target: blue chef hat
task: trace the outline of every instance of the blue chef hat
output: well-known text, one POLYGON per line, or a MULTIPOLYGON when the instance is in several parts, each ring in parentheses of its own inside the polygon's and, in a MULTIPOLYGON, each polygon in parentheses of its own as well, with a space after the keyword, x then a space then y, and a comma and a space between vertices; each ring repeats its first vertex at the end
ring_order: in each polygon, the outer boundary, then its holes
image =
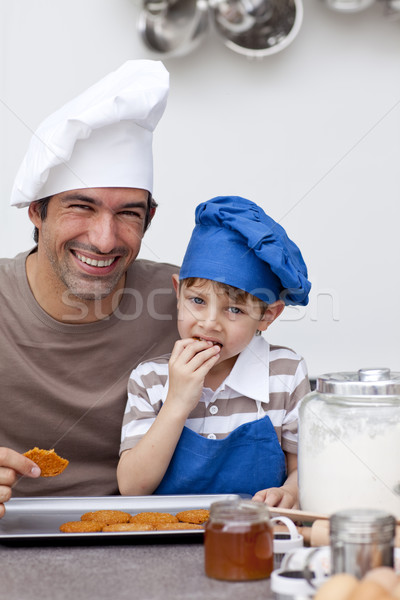
POLYGON ((311 285, 307 278, 307 269, 298 246, 289 239, 284 229, 253 202, 239 196, 220 196, 212 199, 197 206, 195 214, 195 225, 180 271, 180 280, 191 277, 202 278, 224 283, 251 293, 268 304, 280 299, 289 305, 306 305, 311 285))

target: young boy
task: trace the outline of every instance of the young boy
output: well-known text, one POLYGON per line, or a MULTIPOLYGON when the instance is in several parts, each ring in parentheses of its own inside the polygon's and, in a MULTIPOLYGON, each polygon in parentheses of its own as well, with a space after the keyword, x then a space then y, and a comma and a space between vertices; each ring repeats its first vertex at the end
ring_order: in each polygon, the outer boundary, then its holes
POLYGON ((306 305, 311 285, 307 279, 307 269, 298 248, 287 236, 283 228, 269 217, 255 203, 240 197, 217 197, 199 205, 196 210, 196 225, 187 249, 179 276, 173 276, 178 302, 178 327, 181 338, 175 345, 171 354, 141 364, 130 375, 127 405, 122 429, 121 452, 117 475, 121 493, 130 495, 163 494, 212 494, 245 493, 270 505, 288 508, 296 506, 298 498, 297 475, 297 404, 310 389, 304 360, 288 348, 270 346, 261 335, 281 313, 286 304, 306 305))

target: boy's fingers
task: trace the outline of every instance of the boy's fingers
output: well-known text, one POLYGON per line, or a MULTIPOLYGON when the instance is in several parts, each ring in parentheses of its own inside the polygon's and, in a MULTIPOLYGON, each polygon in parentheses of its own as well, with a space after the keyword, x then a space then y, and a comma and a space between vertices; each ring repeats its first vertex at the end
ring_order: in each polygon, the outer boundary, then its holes
POLYGON ((252 500, 255 501, 260 502, 264 502, 266 498, 266 490, 260 490, 253 496, 252 500))
POLYGON ((195 340, 192 338, 181 340, 175 344, 171 357, 172 361, 174 361, 180 358, 186 363, 192 360, 198 356, 200 357, 199 364, 201 364, 207 357, 202 356, 204 351, 211 349, 213 346, 211 342, 200 340, 195 340))
POLYGON ((189 347, 198 342, 192 338, 186 338, 184 339, 178 340, 174 345, 171 355, 172 359, 176 358, 181 355, 184 350, 188 347, 189 347))
POLYGON ((219 357, 218 356, 219 352, 209 357, 205 360, 197 367, 196 368, 197 373, 202 374, 200 375, 205 376, 216 363, 217 362, 219 357))
POLYGON ((209 347, 212 346, 212 342, 211 342, 204 340, 198 340, 194 338, 190 338, 182 340, 181 340, 183 344, 183 348, 186 350, 190 350, 191 351, 195 354, 200 351, 209 347))
POLYGON ((207 363, 211 359, 219 355, 220 351, 220 346, 210 346, 198 352, 194 352, 193 355, 189 355, 188 359, 195 371, 207 363))
POLYGON ((288 494, 284 494, 281 499, 278 505, 277 506, 284 509, 288 508, 292 509, 295 505, 295 501, 292 495, 288 494))
POLYGON ((277 506, 282 498, 282 494, 272 489, 271 489, 267 491, 267 493, 265 499, 266 504, 270 506, 277 506))

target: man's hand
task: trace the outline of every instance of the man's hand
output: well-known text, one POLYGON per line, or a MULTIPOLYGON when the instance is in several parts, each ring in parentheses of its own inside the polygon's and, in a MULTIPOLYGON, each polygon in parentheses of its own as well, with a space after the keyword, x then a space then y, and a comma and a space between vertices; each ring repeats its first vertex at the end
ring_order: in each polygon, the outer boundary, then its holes
POLYGON ((5 508, 4 503, 8 501, 12 495, 12 487, 16 481, 19 475, 35 478, 40 476, 40 468, 32 461, 13 450, 4 447, 0 447, 0 518, 4 516, 5 512, 5 508))

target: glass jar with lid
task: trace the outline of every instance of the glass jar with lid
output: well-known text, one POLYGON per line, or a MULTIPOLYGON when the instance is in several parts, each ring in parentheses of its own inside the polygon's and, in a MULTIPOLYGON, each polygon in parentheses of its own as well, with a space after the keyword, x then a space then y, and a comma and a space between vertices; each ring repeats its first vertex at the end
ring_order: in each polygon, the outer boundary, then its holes
POLYGON ((350 573, 360 579, 370 570, 381 566, 394 567, 394 546, 396 527, 396 520, 390 513, 377 509, 349 509, 335 512, 330 518, 330 533, 331 567, 332 574, 341 573, 350 573))
POLYGON ((362 369, 356 372, 333 373, 318 377, 315 391, 305 397, 299 408, 299 488, 301 509, 309 511, 330 514, 343 509, 356 508, 372 508, 385 510, 400 519, 400 373, 384 369, 362 369))
POLYGON ((235 499, 211 503, 209 520, 206 524, 204 539, 205 565, 205 572, 208 577, 230 581, 243 581, 261 579, 269 577, 273 568, 273 532, 270 522, 267 504, 250 500, 235 499))

